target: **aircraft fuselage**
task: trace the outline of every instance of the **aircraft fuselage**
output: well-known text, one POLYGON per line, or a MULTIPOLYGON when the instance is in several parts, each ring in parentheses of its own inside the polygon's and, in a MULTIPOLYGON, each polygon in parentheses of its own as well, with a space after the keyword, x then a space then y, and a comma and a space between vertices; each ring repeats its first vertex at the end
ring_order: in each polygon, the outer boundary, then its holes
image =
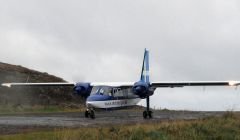
POLYGON ((86 105, 89 108, 118 108, 132 106, 136 105, 141 99, 136 95, 133 93, 131 88, 122 88, 116 87, 118 88, 106 86, 98 86, 93 88, 89 97, 87 98, 86 105))

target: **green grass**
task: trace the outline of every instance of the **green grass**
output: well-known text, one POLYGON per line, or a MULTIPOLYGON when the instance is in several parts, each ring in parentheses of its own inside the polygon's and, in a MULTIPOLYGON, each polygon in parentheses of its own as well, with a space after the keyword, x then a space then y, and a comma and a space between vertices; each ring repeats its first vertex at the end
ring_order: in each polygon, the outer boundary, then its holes
POLYGON ((168 121, 156 123, 151 123, 131 125, 108 126, 101 128, 91 128, 69 129, 58 129, 47 131, 35 132, 31 132, 23 134, 19 134, 4 136, 0 136, 0 140, 27 140, 31 139, 38 140, 82 140, 106 140, 110 139, 119 140, 123 139, 126 140, 140 140, 144 139, 149 140, 154 140, 158 139, 163 140, 203 140, 207 139, 212 140, 240 140, 240 116, 231 112, 228 112, 221 117, 211 117, 203 119, 198 120, 186 121, 168 121))

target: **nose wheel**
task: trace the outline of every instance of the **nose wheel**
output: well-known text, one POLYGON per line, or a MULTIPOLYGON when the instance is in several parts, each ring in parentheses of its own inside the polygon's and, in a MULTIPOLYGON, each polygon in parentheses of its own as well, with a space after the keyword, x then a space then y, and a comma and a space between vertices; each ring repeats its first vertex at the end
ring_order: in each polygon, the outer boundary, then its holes
POLYGON ((88 118, 95 119, 95 113, 93 109, 87 109, 85 112, 85 118, 88 118))

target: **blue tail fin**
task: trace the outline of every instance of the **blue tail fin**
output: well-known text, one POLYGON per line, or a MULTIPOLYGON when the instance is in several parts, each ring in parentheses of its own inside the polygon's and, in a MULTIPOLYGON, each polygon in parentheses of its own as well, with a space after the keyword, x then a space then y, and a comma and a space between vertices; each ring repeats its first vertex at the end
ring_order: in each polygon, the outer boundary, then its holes
POLYGON ((144 82, 149 83, 150 82, 149 79, 149 51, 145 49, 143 62, 141 74, 141 79, 140 80, 144 82))

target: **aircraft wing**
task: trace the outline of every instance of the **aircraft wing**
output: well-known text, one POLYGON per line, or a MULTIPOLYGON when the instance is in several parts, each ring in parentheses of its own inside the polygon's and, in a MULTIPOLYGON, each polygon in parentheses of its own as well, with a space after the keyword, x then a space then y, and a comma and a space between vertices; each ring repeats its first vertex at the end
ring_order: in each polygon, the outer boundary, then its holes
MULTIPOLYGON (((166 81, 162 81, 160 82, 152 82, 151 85, 152 87, 159 88, 169 87, 172 88, 176 87, 193 86, 238 86, 240 85, 240 81, 172 81, 168 82, 166 81)), ((0 85, 8 87, 17 86, 75 86, 76 84, 77 83, 58 82, 55 82, 51 83, 4 83, 0 85)), ((120 87, 127 87, 125 88, 132 87, 134 84, 134 82, 93 82, 89 84, 92 86, 103 86, 120 87)))
MULTIPOLYGON (((3 83, 0 85, 8 87, 17 86, 74 86, 77 84, 75 83, 62 83, 55 82, 51 83, 3 83)), ((89 84, 92 86, 104 86, 119 87, 132 87, 134 84, 134 82, 93 82, 89 84)))
POLYGON ((63 83, 59 82, 55 82, 51 83, 3 83, 0 85, 8 87, 17 86, 73 86, 76 84, 74 83, 69 83, 65 82, 67 83, 61 82, 63 83))
MULTIPOLYGON (((168 81, 163 81, 161 82, 152 82, 150 85, 153 87, 158 88, 169 87, 173 88, 176 87, 193 86, 238 86, 240 85, 240 81, 174 81, 166 82, 168 81)), ((91 83, 91 86, 103 86, 120 87, 132 87, 134 84, 134 82, 114 82, 98 83, 94 82, 96 83, 91 83)))
POLYGON ((172 88, 176 87, 193 86, 236 86, 240 85, 240 81, 182 81, 174 82, 176 81, 172 82, 167 82, 163 81, 165 82, 155 82, 151 83, 152 87, 159 88, 168 87, 172 88))

